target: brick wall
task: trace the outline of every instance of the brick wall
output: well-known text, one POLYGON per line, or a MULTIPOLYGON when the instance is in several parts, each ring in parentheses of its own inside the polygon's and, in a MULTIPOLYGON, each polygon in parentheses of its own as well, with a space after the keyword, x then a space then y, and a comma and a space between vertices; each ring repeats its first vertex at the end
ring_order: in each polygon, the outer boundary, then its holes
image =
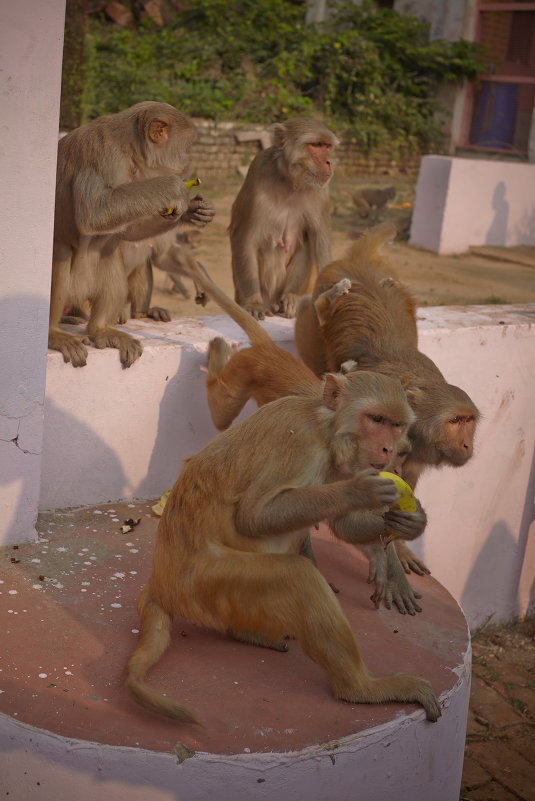
MULTIPOLYGON (((266 133, 267 126, 229 122, 215 122, 210 120, 194 119, 198 132, 198 138, 192 150, 192 174, 197 173, 207 177, 222 177, 235 174, 247 166, 262 147, 258 138, 248 141, 239 141, 239 136, 250 132, 258 132, 259 138, 266 133)), ((417 175, 419 169, 421 154, 408 152, 395 158, 387 152, 375 152, 370 155, 363 154, 354 140, 341 138, 341 144, 337 153, 338 164, 337 172, 350 176, 355 174, 362 175, 384 174, 393 175, 401 174, 417 175)))

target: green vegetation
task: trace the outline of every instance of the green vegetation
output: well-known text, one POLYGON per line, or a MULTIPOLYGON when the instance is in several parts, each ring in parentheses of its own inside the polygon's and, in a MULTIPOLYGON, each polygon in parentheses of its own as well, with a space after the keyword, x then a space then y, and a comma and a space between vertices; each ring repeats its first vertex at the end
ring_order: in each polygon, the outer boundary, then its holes
POLYGON ((191 0, 189 11, 178 13, 172 23, 161 29, 146 20, 132 30, 118 27, 102 19, 92 20, 88 42, 87 79, 84 111, 86 119, 123 108, 144 98, 169 102, 189 115, 219 120, 274 121, 301 114, 322 116, 336 131, 351 136, 365 152, 381 148, 429 151, 440 146, 440 129, 435 120, 437 90, 441 83, 476 78, 480 66, 476 47, 467 42, 428 41, 426 26, 411 16, 388 10, 373 11, 370 2, 359 6, 341 1, 329 22, 320 26, 304 24, 305 7, 282 0, 191 0))

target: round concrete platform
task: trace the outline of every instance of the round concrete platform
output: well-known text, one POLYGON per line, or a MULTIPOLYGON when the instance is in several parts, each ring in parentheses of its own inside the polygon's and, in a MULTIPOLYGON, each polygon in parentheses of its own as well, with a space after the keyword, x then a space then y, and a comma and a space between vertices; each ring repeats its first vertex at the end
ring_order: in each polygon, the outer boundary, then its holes
POLYGON ((0 612, 3 646, 0 658, 0 725, 2 786, 11 799, 136 801, 216 799, 237 801, 253 799, 357 801, 455 801, 459 792, 469 694, 470 648, 466 620, 453 598, 431 577, 409 579, 423 594, 423 612, 414 618, 371 606, 366 561, 353 547, 335 541, 323 530, 314 539, 319 568, 340 590, 338 598, 356 634, 366 664, 373 676, 404 671, 429 679, 443 706, 443 715, 435 725, 425 720, 424 710, 412 704, 356 705, 334 701, 323 671, 292 642, 288 654, 250 647, 177 619, 171 648, 149 674, 149 683, 192 708, 204 725, 180 727, 140 709, 124 692, 121 672, 136 639, 138 622, 134 602, 149 573, 156 521, 148 503, 117 504, 41 515, 39 542, 3 549, 0 567, 0 612), (120 528, 128 518, 142 521, 125 534, 120 528))

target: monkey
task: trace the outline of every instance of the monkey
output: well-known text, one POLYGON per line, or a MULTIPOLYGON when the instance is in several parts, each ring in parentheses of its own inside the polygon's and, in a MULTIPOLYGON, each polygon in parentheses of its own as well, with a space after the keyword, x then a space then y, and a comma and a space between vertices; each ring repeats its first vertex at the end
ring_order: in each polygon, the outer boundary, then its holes
POLYGON ((168 232, 180 223, 204 226, 213 218, 215 211, 212 203, 197 196, 190 200, 182 179, 189 167, 190 149, 196 135, 195 127, 188 118, 166 103, 144 101, 120 112, 100 117, 74 130, 58 141, 58 156, 49 332, 49 347, 62 353, 64 360, 79 368, 87 363, 87 345, 91 341, 96 348, 118 347, 122 366, 129 367, 141 355, 142 346, 139 341, 114 327, 126 301, 128 288, 120 242, 144 240, 168 232), (86 333, 80 337, 59 329, 60 318, 66 305, 81 308, 87 301, 91 307, 86 333))
POLYGON ((423 470, 430 466, 462 466, 471 458, 479 411, 465 391, 448 383, 434 362, 418 350, 415 302, 410 292, 393 273, 380 252, 382 245, 395 236, 395 227, 387 222, 370 229, 351 246, 345 258, 332 262, 318 277, 312 296, 302 299, 295 325, 295 335, 298 352, 305 363, 319 376, 326 370, 335 371, 347 360, 353 361, 357 370, 368 370, 399 378, 417 419, 409 430, 411 450, 403 467, 403 478, 414 488, 423 470))
POLYGON ((394 186, 377 187, 373 186, 363 186, 358 188, 356 192, 353 196, 353 201, 361 218, 368 218, 372 221, 377 222, 380 213, 384 208, 388 202, 394 198, 396 194, 396 190, 394 186))
MULTIPOLYGON (((209 342, 206 384, 208 405, 213 423, 220 431, 229 427, 251 397, 259 406, 288 395, 317 397, 322 391, 322 381, 299 359, 275 344, 261 324, 220 289, 204 270, 198 270, 198 263, 189 262, 185 269, 189 275, 246 333, 251 343, 250 347, 240 350, 233 348, 222 337, 215 337, 209 342)), ((369 582, 377 580, 372 600, 377 607, 384 598, 387 608, 391 608, 391 599, 401 614, 414 614, 422 610, 416 599, 422 596, 411 587, 396 556, 402 547, 401 542, 390 543, 385 550, 380 543, 385 524, 405 538, 413 539, 422 534, 427 524, 427 515, 417 499, 417 511, 412 513, 390 510, 384 515, 371 511, 360 511, 344 518, 329 521, 330 529, 337 537, 361 547, 362 543, 371 543, 365 552, 370 562, 369 582)), ((411 447, 406 436, 400 440, 394 459, 387 466, 388 471, 401 473, 401 467, 411 447)), ((311 540, 308 534, 302 542, 301 552, 315 562, 311 540)), ((354 368, 350 361, 342 366, 347 373, 354 368)), ((404 554, 406 561, 413 553, 406 547, 404 554)))
POLYGON ((298 554, 304 529, 322 520, 344 515, 363 508, 389 508, 398 494, 392 481, 377 476, 376 470, 388 461, 414 417, 398 381, 379 374, 360 371, 346 375, 326 375, 321 396, 288 396, 264 405, 247 418, 220 433, 199 452, 186 460, 166 502, 157 532, 150 577, 136 602, 140 618, 140 636, 125 668, 126 688, 142 706, 182 723, 197 722, 195 714, 181 704, 158 693, 145 683, 145 674, 169 646, 173 615, 229 634, 241 641, 286 651, 285 637, 297 639, 304 652, 325 670, 335 698, 353 703, 416 702, 423 706, 429 721, 436 721, 442 711, 428 681, 403 674, 374 678, 368 674, 349 624, 326 580, 308 558, 298 554), (259 454, 259 442, 267 442, 259 454))
POLYGON ((330 260, 329 184, 334 172, 335 163, 333 154, 339 140, 322 122, 304 117, 297 117, 273 125, 273 145, 257 154, 250 166, 243 184, 232 205, 229 229, 235 300, 258 320, 275 313, 288 318, 295 317, 298 299, 308 288, 315 270, 321 270, 330 260))
MULTIPOLYGON (((166 308, 150 306, 153 284, 153 268, 155 267, 167 273, 172 278, 174 286, 178 287, 186 298, 189 298, 189 292, 181 282, 180 277, 189 275, 187 264, 195 261, 189 247, 184 244, 185 240, 173 230, 169 232, 140 242, 120 242, 120 248, 128 283, 128 303, 119 320, 124 323, 127 319, 145 317, 169 323, 171 316, 166 308)), ((206 296, 195 283, 195 302, 205 307, 207 301, 206 296)))

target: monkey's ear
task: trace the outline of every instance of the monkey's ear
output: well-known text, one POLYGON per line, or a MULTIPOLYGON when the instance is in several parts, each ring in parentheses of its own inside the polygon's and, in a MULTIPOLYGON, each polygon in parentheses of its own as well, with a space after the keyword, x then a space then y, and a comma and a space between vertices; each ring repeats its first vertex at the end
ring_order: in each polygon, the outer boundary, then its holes
POLYGON ((406 396, 409 403, 412 406, 420 401, 424 399, 424 394, 422 390, 418 387, 414 387, 406 390, 406 396))
POLYGON ((323 401, 325 406, 333 411, 337 409, 340 397, 346 384, 346 380, 340 375, 328 373, 325 378, 325 382, 323 390, 323 401))
POLYGON ((166 143, 168 138, 168 124, 164 119, 156 118, 149 123, 148 135, 151 141, 158 145, 162 145, 166 143))
POLYGON ((287 133, 286 127, 281 123, 275 123, 272 127, 272 132, 273 144, 274 146, 282 149, 286 143, 287 133))

